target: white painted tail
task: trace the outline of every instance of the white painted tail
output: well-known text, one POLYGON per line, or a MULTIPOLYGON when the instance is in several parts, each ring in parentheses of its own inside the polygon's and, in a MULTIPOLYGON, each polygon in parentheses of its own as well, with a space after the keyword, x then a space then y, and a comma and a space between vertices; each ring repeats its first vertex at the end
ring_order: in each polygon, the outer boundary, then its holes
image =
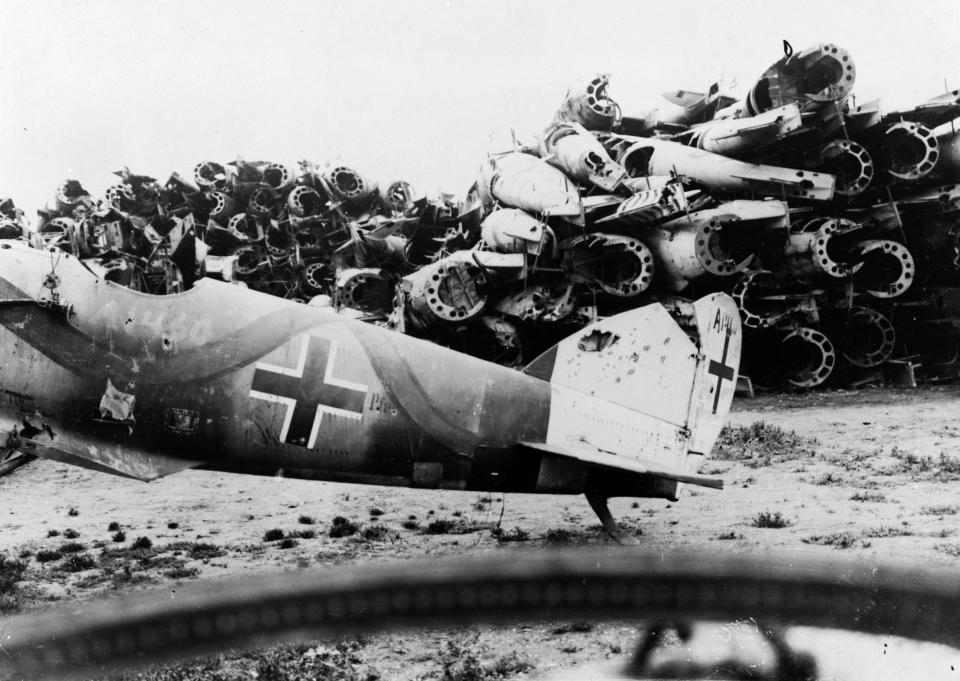
POLYGON ((686 474, 695 472, 704 455, 709 453, 728 413, 734 392, 741 347, 740 319, 734 300, 723 294, 713 294, 695 302, 678 304, 679 315, 686 318, 683 329, 661 304, 653 304, 594 323, 557 344, 530 364, 525 371, 551 382, 551 412, 547 438, 548 445, 580 451, 590 450, 622 457, 646 464, 651 472, 686 474))

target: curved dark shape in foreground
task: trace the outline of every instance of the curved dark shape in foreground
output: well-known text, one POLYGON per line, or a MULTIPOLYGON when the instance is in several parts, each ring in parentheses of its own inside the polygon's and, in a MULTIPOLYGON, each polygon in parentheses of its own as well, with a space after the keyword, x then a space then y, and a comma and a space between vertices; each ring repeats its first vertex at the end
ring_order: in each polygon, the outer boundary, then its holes
POLYGON ((221 581, 130 595, 95 603, 74 603, 42 615, 11 618, 0 629, 4 653, 0 658, 0 669, 14 678, 43 678, 82 675, 210 651, 309 637, 339 636, 401 628, 574 618, 661 620, 757 618, 765 623, 830 627, 960 645, 960 574, 956 570, 919 568, 893 564, 865 565, 862 559, 812 560, 809 556, 719 555, 714 551, 669 553, 620 549, 615 551, 515 553, 471 559, 414 561, 378 566, 351 566, 221 581))

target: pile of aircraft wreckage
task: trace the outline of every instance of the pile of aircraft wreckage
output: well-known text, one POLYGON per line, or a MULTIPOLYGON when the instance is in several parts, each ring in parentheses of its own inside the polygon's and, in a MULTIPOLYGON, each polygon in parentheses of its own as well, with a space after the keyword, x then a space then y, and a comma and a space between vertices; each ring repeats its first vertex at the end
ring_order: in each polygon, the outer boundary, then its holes
MULTIPOLYGON (((878 102, 856 105, 851 95, 856 69, 849 53, 825 43, 796 53, 785 43, 785 56, 766 70, 741 101, 728 96, 715 85, 704 94, 681 91, 664 95, 673 108, 627 117, 609 94, 606 74, 569 93, 537 142, 489 156, 463 200, 419 197, 405 181, 380 186, 348 165, 300 163, 299 175, 276 163, 198 163, 191 183, 174 174, 164 183, 125 171, 98 201, 72 179, 57 189, 55 210, 40 211, 42 221, 30 237, 37 246, 70 251, 106 279, 152 293, 173 293, 189 287, 200 276, 214 277, 387 325, 505 365, 517 366, 580 326, 631 307, 722 290, 734 295, 746 330, 743 372, 758 384, 810 388, 830 381, 848 386, 881 379, 893 367, 913 369, 926 381, 960 377, 960 185, 960 138, 950 125, 960 114, 960 90, 939 95, 909 110, 882 113, 878 102)), ((0 204, 0 238, 28 234, 22 214, 9 200, 0 204)))

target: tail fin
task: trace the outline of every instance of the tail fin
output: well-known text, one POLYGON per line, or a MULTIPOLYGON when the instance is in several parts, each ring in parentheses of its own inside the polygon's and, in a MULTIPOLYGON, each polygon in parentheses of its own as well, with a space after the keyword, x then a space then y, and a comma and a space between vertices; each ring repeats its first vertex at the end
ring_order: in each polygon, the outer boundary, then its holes
POLYGON ((594 323, 557 344, 530 364, 524 372, 552 382, 551 414, 546 444, 571 451, 570 455, 585 461, 594 457, 584 454, 589 451, 625 458, 624 467, 638 472, 637 463, 648 464, 649 473, 675 479, 695 471, 716 440, 732 402, 741 348, 740 317, 734 301, 726 294, 714 294, 695 301, 670 304, 683 326, 660 304, 652 304, 594 323))

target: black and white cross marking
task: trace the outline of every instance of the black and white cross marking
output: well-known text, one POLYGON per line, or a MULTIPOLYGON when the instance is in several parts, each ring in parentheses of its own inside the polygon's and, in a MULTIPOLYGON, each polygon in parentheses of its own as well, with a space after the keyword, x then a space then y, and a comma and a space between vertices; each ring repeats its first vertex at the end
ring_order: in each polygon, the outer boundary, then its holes
POLYGON ((724 345, 720 362, 711 359, 708 368, 708 373, 717 377, 717 382, 714 395, 714 399, 712 413, 716 414, 723 380, 733 381, 735 371, 732 366, 727 365, 727 358, 730 341, 729 329, 725 338, 724 345))
POLYGON ((368 386, 362 384, 333 377, 339 344, 335 340, 303 335, 297 366, 293 369, 262 362, 257 363, 250 393, 253 398, 285 405, 286 409, 279 440, 284 443, 314 448, 324 414, 337 415, 357 420, 361 419, 368 386))

